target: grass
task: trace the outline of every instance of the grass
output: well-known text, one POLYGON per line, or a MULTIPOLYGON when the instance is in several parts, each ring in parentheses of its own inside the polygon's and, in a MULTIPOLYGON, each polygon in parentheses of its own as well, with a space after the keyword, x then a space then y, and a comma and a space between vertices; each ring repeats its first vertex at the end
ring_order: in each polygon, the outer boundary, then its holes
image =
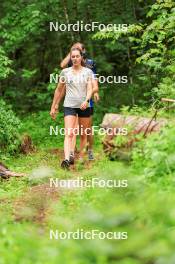
POLYGON ((16 263, 25 264, 35 263, 50 264, 62 263, 77 264, 89 264, 93 263, 102 264, 113 263, 122 264, 169 264, 174 263, 175 229, 175 215, 174 206, 175 200, 174 191, 171 186, 172 182, 168 179, 168 188, 156 181, 147 180, 143 168, 138 168, 134 165, 115 161, 110 161, 104 156, 99 137, 96 139, 95 150, 97 160, 89 165, 83 166, 77 165, 73 171, 67 172, 62 171, 58 165, 62 157, 49 151, 54 148, 63 149, 63 141, 59 137, 57 142, 48 135, 47 126, 50 122, 45 113, 40 113, 40 115, 24 120, 22 131, 30 134, 37 147, 37 151, 27 156, 21 155, 7 159, 8 166, 16 171, 28 173, 28 177, 22 178, 15 178, 1 182, 0 191, 0 227, 0 264, 16 263), (81 177, 85 180, 95 177, 105 179, 128 180, 128 188, 93 188, 56 190, 57 198, 45 193, 45 189, 41 187, 48 185, 50 177, 62 179, 69 179, 81 177), (104 232, 128 232, 128 240, 49 240, 50 229, 68 232, 80 229, 87 231, 97 229, 104 232), (33 215, 44 212, 44 218, 33 218, 33 215), (46 125, 39 130, 39 124, 45 120, 46 125), (16 215, 20 215, 20 219, 16 219, 16 215), (24 131, 27 126, 28 130, 24 131))

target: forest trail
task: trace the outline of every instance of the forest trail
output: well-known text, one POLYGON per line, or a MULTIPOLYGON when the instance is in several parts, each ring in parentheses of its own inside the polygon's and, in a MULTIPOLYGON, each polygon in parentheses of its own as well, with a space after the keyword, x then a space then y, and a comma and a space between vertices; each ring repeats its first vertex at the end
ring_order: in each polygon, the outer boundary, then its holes
MULTIPOLYGON (((94 164, 97 164, 100 159, 100 155, 98 153, 96 156, 96 161, 91 161, 85 160, 83 164, 79 164, 76 160, 75 164, 70 166, 70 170, 68 172, 61 169, 59 165, 60 161, 64 158, 64 153, 63 149, 59 148, 54 148, 41 152, 39 150, 22 157, 27 160, 32 158, 32 161, 37 160, 38 155, 42 157, 40 161, 38 161, 38 168, 35 168, 36 164, 33 162, 32 166, 30 166, 31 172, 26 172, 26 175, 23 177, 13 177, 18 181, 32 178, 32 181, 37 179, 44 178, 44 182, 35 183, 32 186, 31 183, 27 184, 24 191, 22 191, 22 194, 15 199, 12 204, 14 220, 18 222, 23 221, 31 221, 37 223, 44 224, 47 220, 48 215, 52 214, 52 210, 51 208, 53 203, 58 203, 60 196, 65 195, 67 191, 78 191, 78 189, 71 188, 70 186, 64 189, 55 187, 50 185, 49 176, 50 172, 53 177, 54 171, 58 170, 60 174, 65 175, 67 178, 66 174, 69 173, 68 180, 73 180, 79 177, 83 177, 83 171, 92 171, 94 164), (52 159, 57 160, 54 170, 52 170, 53 164, 51 163, 52 159)), ((76 158, 78 158, 78 154, 76 152, 76 158)), ((11 181, 12 178, 9 178, 8 181, 11 181)), ((4 202, 6 203, 9 201, 5 200, 4 202)), ((7 181, 5 178, 4 181, 7 181)))

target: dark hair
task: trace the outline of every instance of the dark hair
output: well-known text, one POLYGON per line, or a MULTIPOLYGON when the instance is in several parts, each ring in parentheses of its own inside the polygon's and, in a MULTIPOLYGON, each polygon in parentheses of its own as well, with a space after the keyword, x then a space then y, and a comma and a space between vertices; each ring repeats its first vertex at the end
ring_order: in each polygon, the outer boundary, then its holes
POLYGON ((78 44, 79 45, 80 45, 82 50, 86 49, 85 48, 84 44, 81 43, 81 42, 77 42, 73 44, 73 46, 78 44))
POLYGON ((82 58, 81 65, 84 66, 85 66, 85 64, 83 60, 83 52, 78 48, 72 48, 70 51, 70 56, 72 52, 73 51, 78 50, 82 58))
POLYGON ((71 52, 72 54, 72 51, 78 50, 81 56, 83 56, 83 52, 78 48, 74 47, 76 48, 71 48, 70 54, 71 52))
POLYGON ((84 44, 80 43, 79 43, 81 46, 82 50, 86 49, 85 48, 84 44))

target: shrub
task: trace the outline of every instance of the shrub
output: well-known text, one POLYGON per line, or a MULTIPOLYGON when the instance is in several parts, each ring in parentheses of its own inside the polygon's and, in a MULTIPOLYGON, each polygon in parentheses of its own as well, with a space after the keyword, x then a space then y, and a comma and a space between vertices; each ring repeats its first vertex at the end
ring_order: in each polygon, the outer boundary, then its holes
POLYGON ((139 170, 143 170, 144 168, 144 174, 146 178, 150 178, 156 180, 169 175, 172 178, 175 173, 175 152, 174 154, 175 146, 175 142, 174 138, 175 130, 174 126, 169 126, 171 127, 164 128, 159 134, 155 134, 148 137, 148 138, 141 142, 139 142, 137 148, 134 149, 133 154, 133 160, 134 166, 139 170))
POLYGON ((20 143, 19 130, 21 124, 19 119, 15 116, 14 112, 11 110, 10 106, 6 105, 6 104, 1 98, 0 103, 0 157, 5 154, 7 153, 12 154, 17 151, 20 143))

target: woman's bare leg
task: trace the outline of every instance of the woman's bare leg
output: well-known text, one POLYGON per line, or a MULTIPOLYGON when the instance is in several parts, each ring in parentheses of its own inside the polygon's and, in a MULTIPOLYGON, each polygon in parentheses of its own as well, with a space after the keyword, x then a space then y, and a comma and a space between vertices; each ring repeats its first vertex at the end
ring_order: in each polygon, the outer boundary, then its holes
POLYGON ((90 121, 89 119, 90 125, 89 123, 90 131, 91 131, 90 135, 87 135, 87 137, 88 149, 92 150, 93 146, 93 142, 92 127, 92 116, 90 116, 90 121))
POLYGON ((65 160, 69 160, 70 153, 71 149, 73 136, 74 132, 74 128, 76 127, 75 124, 76 126, 76 121, 77 117, 72 115, 69 115, 64 117, 65 129, 65 135, 64 146, 64 150, 65 160))
POLYGON ((89 117, 79 117, 79 121, 80 137, 80 157, 82 157, 84 148, 86 147, 87 139, 87 133, 88 135, 90 133, 89 129, 90 131, 90 124, 89 117))
MULTIPOLYGON (((74 133, 72 140, 71 149, 71 153, 74 155, 76 144, 76 137, 77 137, 76 133, 74 133)), ((75 132, 77 132, 78 132, 78 115, 76 118, 75 128, 77 128, 75 132)))

